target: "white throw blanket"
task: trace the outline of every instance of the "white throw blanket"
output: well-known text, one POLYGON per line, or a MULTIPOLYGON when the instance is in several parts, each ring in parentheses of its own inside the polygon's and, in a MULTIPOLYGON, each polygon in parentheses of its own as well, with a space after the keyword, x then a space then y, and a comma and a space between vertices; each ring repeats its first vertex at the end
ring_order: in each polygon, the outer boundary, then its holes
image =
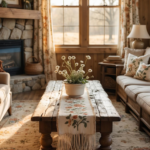
POLYGON ((57 121, 57 125, 59 137, 58 142, 58 147, 57 145, 58 150, 95 150, 96 146, 96 135, 95 137, 96 129, 96 116, 94 112, 94 110, 91 103, 87 89, 85 89, 84 95, 83 95, 79 98, 69 98, 66 94, 64 86, 63 88, 62 95, 61 95, 59 111, 57 121))

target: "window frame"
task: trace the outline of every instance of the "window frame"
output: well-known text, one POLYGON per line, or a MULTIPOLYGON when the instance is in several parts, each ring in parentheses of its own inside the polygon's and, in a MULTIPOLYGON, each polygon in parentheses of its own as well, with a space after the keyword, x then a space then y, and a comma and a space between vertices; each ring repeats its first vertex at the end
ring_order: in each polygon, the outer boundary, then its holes
MULTIPOLYGON (((69 48, 78 49, 82 47, 83 48, 87 47, 90 48, 117 48, 117 47, 119 43, 118 41, 118 44, 112 44, 114 45, 108 44, 92 45, 89 43, 89 39, 90 35, 89 34, 90 24, 89 20, 90 21, 89 17, 90 15, 90 8, 99 8, 97 7, 104 8, 119 8, 119 29, 118 29, 120 32, 120 12, 121 0, 119 0, 119 5, 115 6, 101 5, 103 6, 90 6, 89 4, 89 0, 79 0, 79 5, 77 6, 65 6, 61 5, 63 6, 52 5, 52 8, 66 8, 64 7, 72 8, 70 7, 75 8, 79 8, 79 44, 77 45, 72 45, 74 44, 65 45, 63 44, 55 45, 55 47, 60 49, 61 48, 69 48)), ((119 38, 119 31, 118 33, 118 40, 119 38)), ((64 39, 64 35, 63 33, 63 37, 64 39)))
MULTIPOLYGON (((118 41, 118 44, 101 44, 97 45, 99 44, 93 45, 95 44, 90 44, 90 32, 89 34, 90 28, 90 17, 89 19, 90 15, 90 8, 119 8, 119 21, 118 28, 119 26, 118 33, 118 37, 119 37, 120 23, 120 4, 121 0, 119 0, 119 4, 117 5, 111 6, 105 5, 97 6, 93 5, 95 6, 90 6, 89 3, 90 0, 88 0, 88 7, 87 5, 88 9, 88 32, 87 30, 88 34, 88 47, 118 47, 116 46, 120 43, 118 41)), ((104 26, 105 28, 105 25, 104 26)))
MULTIPOLYGON (((74 45, 72 44, 67 44, 69 45, 65 44, 60 44, 54 46, 58 47, 64 47, 65 46, 70 47, 75 46, 73 47, 78 46, 82 45, 81 44, 81 35, 80 37, 81 29, 81 7, 83 6, 79 5, 81 4, 80 1, 81 1, 83 0, 79 0, 79 4, 78 6, 67 6, 61 5, 63 6, 52 5, 52 8, 74 8, 79 8, 79 44, 74 45)), ((63 29, 63 43, 64 41, 64 28, 63 29)), ((63 9, 63 13, 64 13, 64 9, 63 9)), ((64 18, 63 16, 63 20, 64 22, 64 18)), ((61 26, 64 27, 65 27, 66 26, 61 26)))

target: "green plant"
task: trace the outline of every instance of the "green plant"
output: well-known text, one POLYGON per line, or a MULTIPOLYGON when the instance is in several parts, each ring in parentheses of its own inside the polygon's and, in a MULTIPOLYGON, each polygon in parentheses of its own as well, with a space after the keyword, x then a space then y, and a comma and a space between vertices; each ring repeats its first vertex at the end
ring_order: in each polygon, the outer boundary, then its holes
POLYGON ((7 2, 4 0, 2 0, 1 4, 3 8, 4 7, 7 8, 7 2))
POLYGON ((66 79, 64 80, 66 83, 73 84, 84 84, 88 82, 87 80, 91 78, 94 78, 94 76, 89 77, 88 74, 92 72, 92 69, 89 69, 86 74, 84 70, 84 69, 86 65, 88 59, 89 61, 91 58, 90 56, 86 56, 85 64, 81 59, 80 63, 79 63, 75 61, 76 57, 74 56, 69 56, 67 61, 65 56, 62 56, 61 59, 63 60, 62 67, 66 68, 66 69, 62 71, 60 70, 60 66, 56 66, 56 68, 55 73, 59 73, 58 74, 63 76, 66 79))

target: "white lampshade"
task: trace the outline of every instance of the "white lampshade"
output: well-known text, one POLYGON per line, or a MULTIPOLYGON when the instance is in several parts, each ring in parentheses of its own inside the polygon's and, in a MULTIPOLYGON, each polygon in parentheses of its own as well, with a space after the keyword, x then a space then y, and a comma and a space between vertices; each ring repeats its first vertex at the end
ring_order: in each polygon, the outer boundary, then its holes
POLYGON ((133 25, 131 32, 128 36, 127 38, 135 38, 146 39, 150 39, 150 37, 147 30, 146 25, 133 25))

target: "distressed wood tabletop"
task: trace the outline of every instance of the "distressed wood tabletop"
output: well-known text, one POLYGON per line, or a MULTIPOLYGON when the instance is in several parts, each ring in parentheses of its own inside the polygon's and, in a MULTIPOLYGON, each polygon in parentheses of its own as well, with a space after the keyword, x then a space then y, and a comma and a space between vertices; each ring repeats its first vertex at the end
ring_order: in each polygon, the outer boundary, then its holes
MULTIPOLYGON (((53 80, 49 82, 45 91, 42 97, 33 114, 31 120, 34 121, 56 121, 57 113, 58 115, 59 105, 59 101, 61 96, 62 88, 64 85, 63 81, 59 80, 55 81, 53 80)), ((99 81, 97 80, 91 80, 86 84, 86 88, 87 88, 89 93, 90 99, 94 108, 96 116, 96 121, 120 121, 120 117, 118 113, 112 103, 107 94, 102 87, 99 81)))

